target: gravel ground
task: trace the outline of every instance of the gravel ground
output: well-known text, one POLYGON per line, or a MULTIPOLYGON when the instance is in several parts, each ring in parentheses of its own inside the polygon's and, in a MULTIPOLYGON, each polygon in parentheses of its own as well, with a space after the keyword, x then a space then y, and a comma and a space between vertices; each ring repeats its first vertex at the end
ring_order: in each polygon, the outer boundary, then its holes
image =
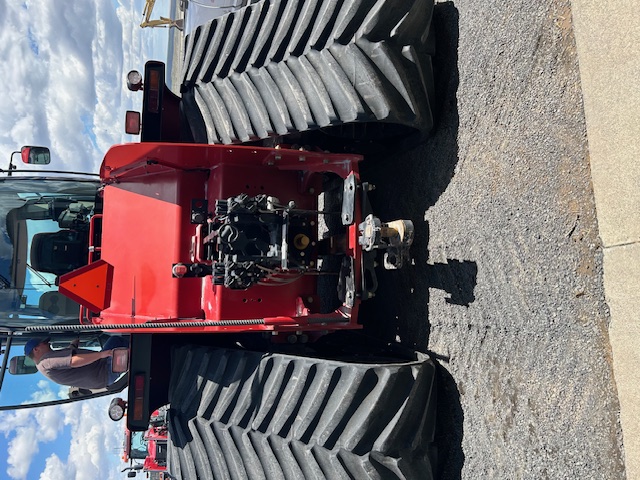
POLYGON ((434 21, 437 29, 442 110, 438 127, 427 144, 387 160, 363 163, 363 177, 379 186, 371 200, 382 219, 413 218, 417 237, 412 252, 415 264, 402 271, 381 274, 378 296, 364 307, 369 332, 435 353, 440 360, 441 375, 439 443, 443 478, 557 479, 562 478, 616 479, 625 477, 622 442, 608 336, 608 316, 602 285, 602 252, 595 213, 578 66, 569 1, 496 1, 462 0, 438 4, 434 21))

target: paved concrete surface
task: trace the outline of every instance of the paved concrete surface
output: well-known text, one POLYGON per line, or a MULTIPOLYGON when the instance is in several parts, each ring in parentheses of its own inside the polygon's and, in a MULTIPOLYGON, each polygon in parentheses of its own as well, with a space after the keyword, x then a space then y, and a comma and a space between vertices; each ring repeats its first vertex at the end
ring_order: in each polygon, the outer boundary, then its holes
POLYGON ((611 312, 610 339, 613 356, 614 373, 619 395, 627 477, 632 480, 640 478, 640 322, 638 311, 640 304, 640 162, 640 141, 637 133, 640 123, 640 50, 636 47, 640 42, 640 15, 636 0, 608 0, 597 2, 586 0, 572 0, 575 33, 579 60, 593 183, 600 234, 604 249, 604 272, 605 296, 611 312))
MULTIPOLYGON (((173 54, 170 60, 169 75, 171 81, 170 88, 175 94, 180 94, 181 75, 184 52, 184 32, 176 28, 172 28, 171 36, 172 35, 173 54)), ((185 20, 185 13, 181 5, 181 0, 175 0, 172 5, 173 9, 171 18, 175 20, 185 20)))

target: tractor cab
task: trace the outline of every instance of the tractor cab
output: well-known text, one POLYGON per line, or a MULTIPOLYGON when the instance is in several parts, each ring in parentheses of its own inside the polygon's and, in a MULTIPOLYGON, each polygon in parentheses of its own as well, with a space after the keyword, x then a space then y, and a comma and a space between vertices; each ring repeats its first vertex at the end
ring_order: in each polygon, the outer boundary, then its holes
POLYGON ((98 187, 96 182, 59 178, 13 177, 0 180, 0 228, 2 236, 0 242, 0 316, 3 326, 24 326, 34 323, 57 323, 78 319, 79 305, 58 293, 57 278, 88 263, 89 251, 90 220, 94 212, 98 187))
POLYGON ((98 238, 101 203, 98 180, 84 174, 40 169, 50 162, 49 150, 43 147, 24 147, 19 153, 29 170, 18 168, 10 161, 9 168, 0 172, 0 411, 21 406, 48 404, 84 398, 98 394, 108 394, 107 389, 95 391, 56 385, 38 373, 34 361, 24 355, 24 346, 29 339, 49 337, 53 349, 65 347, 77 339, 81 348, 98 350, 110 336, 94 331, 79 332, 65 330, 64 326, 77 325, 81 309, 79 304, 58 291, 58 277, 90 263, 90 259, 99 257, 99 249, 93 246, 93 240, 98 238))

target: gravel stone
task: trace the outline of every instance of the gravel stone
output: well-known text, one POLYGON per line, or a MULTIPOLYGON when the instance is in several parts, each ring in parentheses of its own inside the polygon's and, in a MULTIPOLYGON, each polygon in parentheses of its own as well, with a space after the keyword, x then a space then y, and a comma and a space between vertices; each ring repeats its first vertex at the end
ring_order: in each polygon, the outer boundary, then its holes
POLYGON ((441 460, 440 478, 558 479, 563 478, 613 479, 625 477, 619 410, 608 337, 609 320, 602 282, 602 243, 598 235, 578 65, 569 0, 462 1, 438 3, 434 17, 438 47, 436 70, 442 103, 438 126, 427 144, 385 159, 366 159, 362 166, 362 177, 378 186, 369 198, 381 219, 409 218, 415 222, 416 238, 412 249, 413 263, 400 271, 380 272, 378 296, 362 307, 367 332, 434 353, 440 364, 439 421, 437 433, 441 460))

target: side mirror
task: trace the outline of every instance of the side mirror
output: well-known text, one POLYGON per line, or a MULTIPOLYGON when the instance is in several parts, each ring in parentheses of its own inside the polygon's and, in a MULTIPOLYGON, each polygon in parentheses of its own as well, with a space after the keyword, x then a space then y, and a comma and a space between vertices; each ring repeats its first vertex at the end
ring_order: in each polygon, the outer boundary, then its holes
POLYGON ((11 358, 9 366, 9 372, 14 375, 32 374, 37 372, 37 368, 34 360, 27 356, 16 356, 11 358))
POLYGON ((129 349, 125 347, 114 348, 112 355, 112 364, 111 368, 113 373, 123 373, 127 371, 129 366, 129 349))
POLYGON ((22 161, 27 164, 32 164, 45 165, 50 163, 51 159, 50 155, 50 151, 47 147, 31 146, 23 146, 20 151, 21 155, 22 161))

